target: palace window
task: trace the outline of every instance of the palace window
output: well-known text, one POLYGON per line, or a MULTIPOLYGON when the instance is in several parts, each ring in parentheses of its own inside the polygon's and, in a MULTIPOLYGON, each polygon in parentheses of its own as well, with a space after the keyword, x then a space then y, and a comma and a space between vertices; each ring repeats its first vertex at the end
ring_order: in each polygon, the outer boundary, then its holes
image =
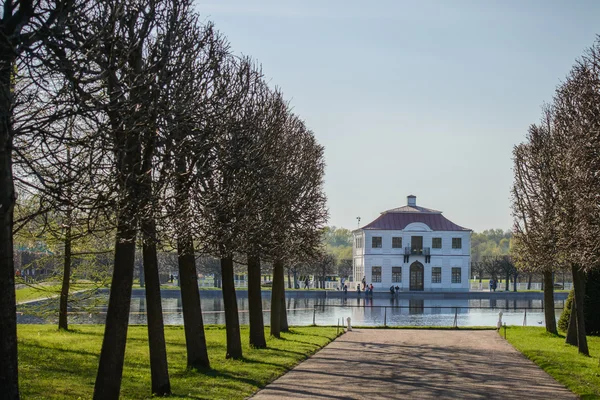
POLYGON ((355 240, 355 247, 358 248, 362 248, 363 246, 363 238, 361 237, 356 237, 355 240))
POLYGON ((402 237, 392 237, 392 248, 402 248, 402 237))
POLYGON ((372 248, 382 248, 382 237, 374 237, 376 236, 372 237, 372 248))
POLYGON ((432 267, 432 283, 441 283, 441 267, 432 267))
POLYGON ((402 267, 392 267, 392 282, 398 283, 396 282, 402 282, 402 267))
POLYGON ((452 278, 451 282, 454 283, 461 283, 461 268, 459 267, 453 267, 452 270, 452 278))
POLYGON ((432 238, 432 248, 435 249, 441 249, 442 247, 442 238, 432 238))
POLYGON ((462 238, 452 238, 452 249, 461 249, 462 247, 462 238))
POLYGON ((372 269, 372 282, 376 283, 380 283, 382 278, 381 273, 381 266, 373 266, 372 269))

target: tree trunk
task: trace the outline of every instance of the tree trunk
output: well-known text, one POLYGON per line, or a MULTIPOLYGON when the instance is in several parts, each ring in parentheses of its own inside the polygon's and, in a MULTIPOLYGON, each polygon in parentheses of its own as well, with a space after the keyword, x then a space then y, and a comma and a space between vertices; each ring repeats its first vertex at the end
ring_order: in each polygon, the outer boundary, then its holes
POLYGON ((528 275, 527 290, 531 290, 532 279, 532 275, 534 274, 530 273, 528 275))
POLYGON ((289 327, 287 317, 287 310, 285 298, 285 291, 283 291, 283 295, 281 299, 280 329, 281 332, 289 332, 289 327))
POLYGON ((145 277, 146 291, 145 289, 147 316, 147 324, 149 344, 151 376, 152 386, 152 394, 160 396, 169 395, 171 392, 168 368, 161 299, 156 242, 156 227, 154 219, 148 219, 142 222, 142 231, 144 236, 143 243, 143 274, 145 277))
POLYGON ((565 342, 570 345, 577 346, 578 341, 577 328, 577 323, 576 310, 575 299, 573 298, 571 305, 568 325, 565 342))
MULTIPOLYGON (((121 108, 122 102, 119 91, 114 90, 114 75, 108 73, 107 84, 110 105, 108 115, 114 140, 115 172, 119 197, 114 264, 103 340, 94 390, 93 400, 115 400, 119 398, 127 336, 135 263, 136 241, 139 209, 147 204, 148 199, 143 196, 143 174, 151 168, 144 169, 143 163, 151 159, 154 150, 150 142, 144 150, 146 157, 142 160, 142 152, 144 132, 140 130, 140 121, 146 122, 148 115, 141 106, 147 104, 147 88, 140 85, 131 88, 128 103, 137 105, 127 111, 122 109, 117 112, 115 108, 121 108)), ((129 73, 138 77, 142 71, 143 39, 139 39, 129 54, 128 64, 131 68, 129 73)), ((150 130, 149 137, 154 138, 155 134, 150 130)))
POLYGON ((123 212, 119 219, 116 238, 113 275, 111 283, 109 300, 105 326, 105 330, 94 391, 94 400, 118 400, 119 396, 127 334, 133 278, 135 255, 135 241, 136 235, 135 222, 132 216, 134 212, 123 212))
POLYGON ((583 273, 576 265, 572 265, 572 269, 574 290, 574 300, 575 304, 578 345, 578 349, 579 353, 589 356, 589 352, 585 328, 584 309, 584 305, 585 285, 583 273))
POLYGON ((270 332, 272 336, 280 338, 281 326, 281 312, 282 304, 281 300, 284 287, 283 276, 284 278, 283 265, 281 260, 276 260, 273 265, 273 277, 271 299, 271 321, 270 332))
POLYGON ((291 272, 289 267, 287 270, 288 285, 288 289, 291 289, 292 287, 292 285, 291 272))
POLYGON ((193 368, 210 367, 207 349, 201 309, 201 301, 198 286, 193 244, 191 236, 187 233, 181 233, 178 237, 178 262, 181 292, 182 308, 183 315, 187 354, 187 366, 193 368))
MULTIPOLYGON (((206 343, 197 274, 195 260, 193 239, 190 232, 189 199, 189 189, 186 182, 187 169, 185 156, 180 153, 175 161, 177 175, 175 184, 176 198, 176 204, 179 215, 180 231, 177 238, 179 272, 183 315, 187 354, 187 366, 194 368, 210 367, 206 343)), ((177 146, 183 146, 182 142, 178 141, 177 146)))
POLYGON ((556 335, 558 333, 556 325, 556 321, 554 305, 554 290, 552 282, 552 272, 548 270, 543 270, 544 288, 544 311, 546 330, 548 332, 556 335))
POLYGON ((507 271, 506 274, 506 278, 505 291, 510 291, 510 272, 507 271))
POLYGON ((142 288, 146 287, 145 286, 145 268, 143 265, 140 267, 139 278, 139 286, 142 288))
POLYGON ((15 198, 12 164, 12 128, 11 115, 12 109, 11 76, 14 63, 13 50, 4 45, 0 49, 0 181, 0 321, 0 385, 2 396, 8 399, 19 399, 18 376, 16 306, 14 274, 13 243, 13 217, 15 198))
POLYGON ((248 300, 249 314, 250 334, 249 332, 250 345, 255 348, 266 348, 266 341, 264 331, 264 325, 262 304, 261 281, 260 257, 249 255, 247 260, 248 264, 248 300))
POLYGON ((293 275, 294 285, 294 289, 299 288, 298 279, 297 270, 298 269, 294 268, 293 275))
POLYGON ((514 274, 513 279, 513 292, 517 292, 517 284, 518 274, 514 274))
POLYGON ((236 294, 234 281, 233 258, 230 256, 221 258, 222 291, 225 313, 227 347, 226 358, 238 359, 242 358, 242 350, 240 333, 239 318, 236 294))
MULTIPOLYGON (((289 327, 287 317, 287 310, 285 292, 285 285, 282 285, 280 297, 281 299, 280 330, 282 332, 289 332, 289 327)), ((288 277, 289 275, 289 268, 288 270, 288 277)))
POLYGON ((64 254, 63 277, 60 297, 59 310, 59 320, 58 325, 59 329, 68 330, 68 321, 67 314, 71 269, 71 241, 71 231, 70 218, 67 219, 69 225, 65 228, 64 247, 64 254))

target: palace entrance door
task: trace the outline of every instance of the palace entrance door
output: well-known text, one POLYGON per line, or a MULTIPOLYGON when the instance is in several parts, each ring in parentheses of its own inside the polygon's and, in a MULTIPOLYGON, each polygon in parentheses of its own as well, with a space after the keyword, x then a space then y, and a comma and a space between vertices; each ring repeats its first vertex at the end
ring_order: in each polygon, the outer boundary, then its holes
POLYGON ((418 261, 411 264, 410 269, 410 285, 409 289, 412 291, 424 291, 424 266, 418 261))

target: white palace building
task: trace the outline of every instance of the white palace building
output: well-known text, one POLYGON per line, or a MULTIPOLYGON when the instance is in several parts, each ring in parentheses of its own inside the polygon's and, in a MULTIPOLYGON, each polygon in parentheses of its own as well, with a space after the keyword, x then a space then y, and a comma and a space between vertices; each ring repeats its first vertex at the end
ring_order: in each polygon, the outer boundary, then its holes
POLYGON ((354 231, 353 256, 353 277, 355 283, 365 282, 373 285, 375 291, 388 291, 391 286, 398 286, 401 291, 468 291, 470 274, 470 242, 471 230, 460 226, 443 217, 442 212, 418 206, 416 202, 416 196, 410 195, 405 206, 385 211, 376 219, 365 226, 354 231))

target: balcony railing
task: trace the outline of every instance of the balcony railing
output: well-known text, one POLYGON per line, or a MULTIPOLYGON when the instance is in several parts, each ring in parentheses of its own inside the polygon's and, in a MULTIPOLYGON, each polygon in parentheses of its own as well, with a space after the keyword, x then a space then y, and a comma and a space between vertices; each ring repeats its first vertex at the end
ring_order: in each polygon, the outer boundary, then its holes
POLYGON ((430 249, 429 247, 419 248, 405 247, 404 250, 404 255, 422 255, 429 256, 430 254, 430 249))

